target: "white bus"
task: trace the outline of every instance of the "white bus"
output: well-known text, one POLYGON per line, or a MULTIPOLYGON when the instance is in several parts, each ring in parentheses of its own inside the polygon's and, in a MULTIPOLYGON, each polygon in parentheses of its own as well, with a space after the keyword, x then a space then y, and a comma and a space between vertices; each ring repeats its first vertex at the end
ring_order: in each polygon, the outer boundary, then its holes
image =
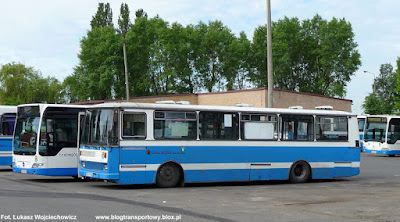
POLYGON ((13 146, 13 171, 19 173, 23 173, 53 176, 78 176, 77 166, 78 158, 77 151, 78 113, 84 110, 85 106, 72 105, 44 104, 29 104, 25 105, 19 105, 17 115, 13 146))
POLYGON ((17 107, 15 106, 7 106, 1 105, 3 106, 0 106, 0 138, 0 166, 12 166, 12 143, 14 128, 17 109, 17 107))
POLYGON ((156 184, 161 187, 172 187, 183 183, 229 181, 278 180, 289 180, 293 182, 305 182, 311 179, 327 179, 359 175, 360 155, 357 116, 350 113, 338 111, 314 110, 276 109, 246 107, 229 107, 169 104, 107 103, 93 106, 87 110, 83 121, 81 142, 79 151, 81 168, 80 175, 89 178, 101 179, 122 184, 156 184), (323 129, 330 129, 326 133, 323 129))
POLYGON ((366 123, 364 135, 364 143, 363 152, 369 153, 384 154, 392 157, 400 154, 400 140, 399 142, 400 134, 400 116, 384 115, 371 115, 366 117, 366 123))

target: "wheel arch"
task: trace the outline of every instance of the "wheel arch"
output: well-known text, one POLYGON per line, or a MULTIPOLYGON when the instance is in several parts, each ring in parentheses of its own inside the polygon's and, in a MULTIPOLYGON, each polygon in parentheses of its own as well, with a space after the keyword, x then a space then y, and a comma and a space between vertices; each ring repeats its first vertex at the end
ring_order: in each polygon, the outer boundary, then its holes
POLYGON ((313 174, 311 165, 307 160, 303 159, 299 159, 299 160, 294 161, 291 165, 288 172, 287 179, 290 179, 290 174, 292 169, 294 165, 300 162, 303 162, 308 165, 308 166, 310 170, 310 175, 309 179, 313 179, 313 174))
POLYGON ((157 181, 157 176, 159 171, 162 166, 166 164, 171 163, 177 166, 181 172, 181 177, 179 183, 178 181, 178 185, 184 186, 183 185, 185 182, 185 170, 184 172, 183 168, 180 163, 177 162, 173 160, 168 160, 166 161, 165 161, 158 166, 153 179, 153 183, 154 185, 157 181))

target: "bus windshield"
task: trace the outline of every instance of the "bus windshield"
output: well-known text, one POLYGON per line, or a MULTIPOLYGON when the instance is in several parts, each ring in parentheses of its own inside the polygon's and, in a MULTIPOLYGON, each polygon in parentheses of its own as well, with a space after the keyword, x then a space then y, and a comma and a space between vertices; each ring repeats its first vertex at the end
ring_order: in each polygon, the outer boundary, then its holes
POLYGON ((367 119, 367 124, 365 128, 364 139, 366 141, 374 141, 383 142, 385 141, 386 133, 387 119, 384 117, 371 117, 367 119))
POLYGON ((80 109, 73 108, 53 107, 48 107, 44 113, 42 123, 40 129, 40 133, 39 154, 43 156, 54 156, 58 154, 62 149, 67 148, 77 148, 77 137, 78 113, 80 109))
POLYGON ((34 155, 36 154, 37 134, 39 126, 40 114, 38 106, 34 106, 30 107, 22 107, 18 108, 18 114, 14 138, 14 154, 34 155))
POLYGON ((87 111, 83 122, 81 143, 84 145, 103 146, 110 146, 118 144, 117 133, 116 134, 117 126, 117 121, 118 119, 117 112, 111 109, 98 109, 92 110, 87 111))

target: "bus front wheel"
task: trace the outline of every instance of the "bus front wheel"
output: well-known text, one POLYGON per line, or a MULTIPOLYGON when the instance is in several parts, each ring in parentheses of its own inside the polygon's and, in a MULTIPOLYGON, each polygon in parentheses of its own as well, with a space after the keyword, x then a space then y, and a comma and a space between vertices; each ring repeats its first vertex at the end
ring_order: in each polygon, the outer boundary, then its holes
POLYGON ((311 169, 309 165, 309 164, 304 161, 296 161, 292 166, 290 170, 289 177, 289 181, 293 183, 303 183, 308 182, 311 178, 311 169))
POLYGON ((160 167, 157 173, 156 181, 156 185, 160 187, 166 188, 175 187, 178 183, 180 180, 182 175, 181 171, 177 165, 173 163, 166 163, 160 167))

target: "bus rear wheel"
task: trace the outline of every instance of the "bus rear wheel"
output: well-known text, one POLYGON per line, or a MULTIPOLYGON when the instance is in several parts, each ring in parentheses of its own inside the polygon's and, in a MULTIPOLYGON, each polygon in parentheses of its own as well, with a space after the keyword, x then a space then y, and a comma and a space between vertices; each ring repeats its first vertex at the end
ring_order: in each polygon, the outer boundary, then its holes
POLYGON ((311 178, 311 169, 309 165, 304 161, 296 161, 292 166, 290 170, 289 177, 289 181, 292 183, 303 183, 308 182, 311 178))
POLYGON ((397 155, 390 154, 392 155, 387 155, 390 157, 395 157, 397 155))
POLYGON ((182 173, 178 166, 176 164, 172 163, 166 163, 160 167, 157 173, 156 181, 156 185, 159 187, 166 188, 175 187, 181 179, 182 173))

